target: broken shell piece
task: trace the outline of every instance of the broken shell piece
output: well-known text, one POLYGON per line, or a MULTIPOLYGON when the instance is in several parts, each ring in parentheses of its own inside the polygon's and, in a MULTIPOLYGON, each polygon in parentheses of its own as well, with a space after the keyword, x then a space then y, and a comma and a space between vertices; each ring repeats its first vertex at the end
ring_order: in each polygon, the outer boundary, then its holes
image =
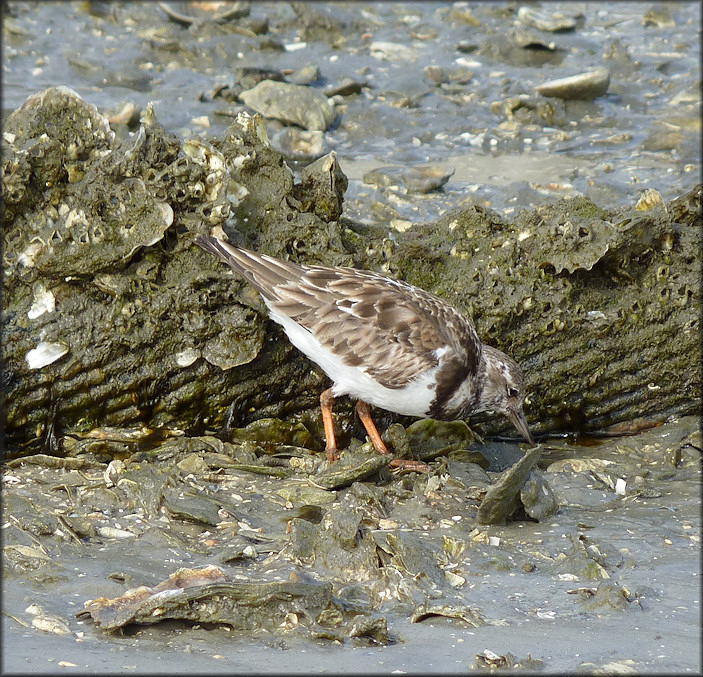
POLYGON ((172 207, 167 203, 163 202, 157 204, 157 208, 160 212, 162 216, 164 224, 168 226, 172 225, 174 217, 174 213, 172 207))
POLYGON ((454 573, 450 571, 444 571, 448 583, 454 588, 458 588, 462 586, 466 583, 466 579, 462 576, 454 573))
POLYGON ((21 265, 27 268, 30 268, 34 266, 36 257, 40 253, 44 246, 42 242, 35 238, 25 249, 19 256, 18 260, 21 265))
POLYGON ((55 298, 52 292, 46 289, 44 285, 40 282, 35 286, 34 293, 33 302, 27 314, 29 319, 35 319, 46 313, 54 312, 55 308, 55 298))
POLYGON ((181 367, 187 367, 194 363, 201 355, 201 352, 196 349, 188 348, 180 352, 175 355, 176 363, 181 367))
POLYGON ((665 203, 660 193, 654 189, 647 189, 642 192, 638 201, 635 206, 635 209, 639 211, 647 211, 665 203))
POLYGON ((28 351, 25 358, 30 369, 39 369, 56 361, 69 352, 69 348, 66 344, 59 342, 50 342, 42 341, 33 349, 28 351))
POLYGON ((553 32, 572 31, 576 26, 576 22, 572 17, 568 16, 561 12, 550 12, 527 6, 519 7, 518 14, 518 19, 524 24, 528 26, 532 26, 540 30, 553 32))
POLYGON ((596 70, 546 82, 536 88, 538 93, 546 97, 554 97, 566 100, 592 100, 606 94, 610 81, 610 74, 607 68, 598 68, 596 70))

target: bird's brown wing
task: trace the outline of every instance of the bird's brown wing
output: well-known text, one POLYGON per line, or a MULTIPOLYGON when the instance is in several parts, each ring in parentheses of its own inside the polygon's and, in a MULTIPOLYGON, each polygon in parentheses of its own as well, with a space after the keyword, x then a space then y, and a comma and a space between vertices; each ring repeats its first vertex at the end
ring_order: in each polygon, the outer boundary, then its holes
POLYGON ((309 330, 323 346, 342 358, 347 365, 361 367, 380 384, 390 388, 402 387, 439 363, 439 354, 446 349, 451 352, 451 359, 464 371, 473 372, 480 357, 481 344, 470 321, 440 298, 406 283, 389 279, 372 272, 353 269, 300 265, 235 247, 216 238, 199 236, 196 241, 200 246, 221 258, 253 284, 270 305, 309 330))

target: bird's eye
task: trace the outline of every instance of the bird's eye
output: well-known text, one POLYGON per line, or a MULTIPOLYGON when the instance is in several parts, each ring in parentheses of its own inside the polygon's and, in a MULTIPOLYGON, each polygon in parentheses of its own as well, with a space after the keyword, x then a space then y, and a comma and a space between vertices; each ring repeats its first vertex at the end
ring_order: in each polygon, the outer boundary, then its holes
POLYGON ((510 386, 509 386, 507 388, 507 394, 508 398, 516 398, 520 395, 518 389, 510 386))

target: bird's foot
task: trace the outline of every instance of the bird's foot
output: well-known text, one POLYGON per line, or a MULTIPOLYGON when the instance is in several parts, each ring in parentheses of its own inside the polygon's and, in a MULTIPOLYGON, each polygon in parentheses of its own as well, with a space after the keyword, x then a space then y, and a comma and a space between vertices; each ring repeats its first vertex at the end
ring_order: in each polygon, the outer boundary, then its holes
POLYGON ((426 473, 430 471, 430 466, 423 462, 407 459, 394 458, 389 465, 392 468, 396 468, 400 470, 407 470, 417 472, 424 472, 426 473))

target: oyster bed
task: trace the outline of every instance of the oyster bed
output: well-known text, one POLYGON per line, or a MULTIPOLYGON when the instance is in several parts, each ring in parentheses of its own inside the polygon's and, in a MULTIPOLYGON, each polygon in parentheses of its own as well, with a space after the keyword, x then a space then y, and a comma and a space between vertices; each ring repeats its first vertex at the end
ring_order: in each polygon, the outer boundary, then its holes
MULTIPOLYGON (((264 253, 302 262, 349 265, 380 271, 439 294, 474 318, 481 340, 511 354, 524 368, 527 389, 526 416, 535 432, 598 430, 631 424, 650 425, 700 409, 700 186, 666 204, 657 190, 650 189, 631 207, 605 209, 581 196, 521 212, 512 221, 479 206, 461 207, 401 234, 352 222, 342 216, 348 180, 334 151, 305 166, 298 181, 268 139, 263 117, 241 112, 221 138, 179 140, 160 124, 150 103, 133 137, 119 142, 105 117, 69 87, 53 87, 32 96, 7 118, 2 142, 5 225, 3 232, 5 431, 10 454, 73 453, 58 440, 63 435, 103 426, 146 425, 161 434, 180 429, 192 435, 272 417, 293 421, 309 434, 308 449, 322 447, 318 400, 327 378, 287 342, 252 289, 193 244, 197 233, 217 234, 264 253)), ((479 414, 471 422, 481 434, 504 430, 507 421, 479 414)), ((347 439, 354 420, 342 406, 337 411, 347 439)))
POLYGON ((217 8, 178 3, 8 3, 4 16, 3 206, 3 425, 8 456, 3 466, 3 672, 214 673, 459 673, 482 668, 553 672, 700 672, 700 310, 700 140, 699 11, 692 3, 528 6, 417 3, 331 4, 231 2, 217 8), (473 315, 480 335, 524 364, 531 394, 526 413, 542 444, 530 451, 496 437, 504 423, 487 417, 447 424, 376 413, 395 454, 428 462, 429 473, 396 473, 364 440, 349 403, 340 402, 335 417, 344 451, 337 465, 325 461, 317 398, 327 381, 271 324, 257 295, 192 245, 193 234, 208 232, 293 260, 375 269, 432 290, 473 315))
MULTIPOLYGON (((506 524, 482 525, 479 513, 488 490, 504 478, 520 449, 503 444, 470 444, 438 458, 429 474, 391 474, 382 468, 335 489, 322 489, 311 472, 324 461, 296 447, 281 448, 274 458, 290 460, 288 465, 258 465, 244 430, 236 446, 210 437, 169 439, 149 452, 136 451, 106 465, 82 456, 60 459, 38 455, 8 462, 4 470, 4 637, 11 639, 28 631, 49 633, 39 653, 11 663, 30 671, 47 669, 46 659, 90 667, 100 646, 129 647, 130 657, 111 669, 159 670, 156 660, 166 642, 171 656, 204 670, 259 670, 263 655, 273 671, 304 672, 315 662, 331 672, 360 659, 365 670, 381 670, 382 664, 413 671, 419 665, 463 669, 486 661, 552 671, 602 668, 605 661, 642 671, 677 672, 690 666, 697 640, 700 538, 700 429, 692 417, 632 436, 587 446, 543 444, 538 473, 554 498, 553 511, 528 519, 523 504, 506 524), (428 641, 442 641, 442 659, 428 641)), ((334 472, 348 471, 379 457, 368 447, 344 452, 334 472)), ((142 436, 135 430, 120 442, 138 448, 142 436)), ((103 439, 117 442, 118 431, 103 431, 103 439)))

